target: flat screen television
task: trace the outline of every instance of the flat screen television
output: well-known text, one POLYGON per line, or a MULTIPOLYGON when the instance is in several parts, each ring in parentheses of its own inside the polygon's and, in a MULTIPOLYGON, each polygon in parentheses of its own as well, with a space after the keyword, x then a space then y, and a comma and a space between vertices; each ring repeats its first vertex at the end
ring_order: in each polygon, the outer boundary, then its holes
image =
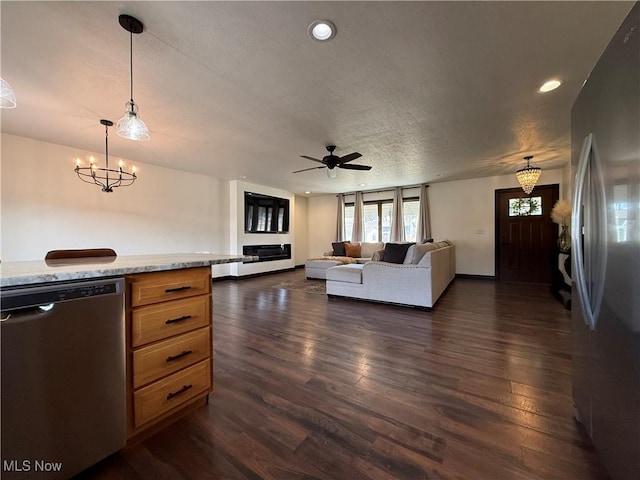
POLYGON ((245 191, 244 196, 244 209, 245 233, 289 233, 289 218, 290 212, 289 199, 281 198, 245 191))

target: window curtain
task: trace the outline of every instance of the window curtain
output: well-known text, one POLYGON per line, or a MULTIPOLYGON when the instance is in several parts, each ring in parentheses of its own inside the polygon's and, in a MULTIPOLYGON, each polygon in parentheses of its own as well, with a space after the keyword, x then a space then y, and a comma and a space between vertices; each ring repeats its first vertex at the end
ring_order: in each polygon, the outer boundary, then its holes
POLYGON ((363 242, 363 212, 364 208, 362 192, 356 192, 355 196, 354 215, 353 230, 352 228, 351 242, 363 242))
POLYGON ((424 184, 420 186, 419 203, 419 212, 417 225, 416 242, 419 243, 431 238, 432 238, 428 196, 428 185, 424 184))
POLYGON ((345 203, 343 194, 338 194, 337 197, 338 201, 337 210, 337 220, 336 229, 335 242, 342 242, 344 239, 344 215, 345 203))
POLYGON ((394 190, 391 224, 391 242, 404 242, 405 240, 403 205, 402 188, 397 186, 394 190))

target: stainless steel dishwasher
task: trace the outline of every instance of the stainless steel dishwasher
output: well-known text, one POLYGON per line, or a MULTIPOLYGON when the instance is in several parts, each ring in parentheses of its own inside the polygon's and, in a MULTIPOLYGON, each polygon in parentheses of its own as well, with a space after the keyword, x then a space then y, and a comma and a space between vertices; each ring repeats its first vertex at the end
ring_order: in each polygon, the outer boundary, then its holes
POLYGON ((1 346, 1 474, 2 478, 68 478, 124 447, 126 440, 126 399, 124 317, 124 280, 120 278, 64 283, 2 290, 0 326, 1 346))

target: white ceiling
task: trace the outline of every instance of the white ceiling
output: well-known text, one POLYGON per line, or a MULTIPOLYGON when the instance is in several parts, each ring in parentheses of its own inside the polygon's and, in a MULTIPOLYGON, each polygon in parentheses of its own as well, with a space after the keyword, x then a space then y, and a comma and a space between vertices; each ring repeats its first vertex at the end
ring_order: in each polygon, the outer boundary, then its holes
POLYGON ((570 157, 570 108, 582 84, 634 2, 164 2, 1 2, 1 75, 15 89, 19 107, 2 111, 2 131, 94 152, 104 152, 104 131, 98 119, 119 120, 129 97, 129 35, 118 23, 118 14, 131 14, 143 21, 146 31, 133 37, 134 65, 134 98, 151 133, 151 141, 135 142, 110 135, 110 155, 232 180, 246 176, 246 181, 295 192, 330 193, 365 189, 513 173, 524 164, 523 155, 535 155, 532 164, 547 169, 564 166, 570 157), (364 156, 353 163, 372 165, 371 172, 339 170, 337 179, 329 180, 323 169, 294 174, 290 172, 317 165, 299 155, 323 158, 327 144, 336 144, 338 156, 357 151, 364 156), (322 17, 335 22, 338 36, 325 45, 306 36, 309 23, 322 17), (561 89, 545 94, 536 93, 539 85, 552 76, 564 80, 561 89))

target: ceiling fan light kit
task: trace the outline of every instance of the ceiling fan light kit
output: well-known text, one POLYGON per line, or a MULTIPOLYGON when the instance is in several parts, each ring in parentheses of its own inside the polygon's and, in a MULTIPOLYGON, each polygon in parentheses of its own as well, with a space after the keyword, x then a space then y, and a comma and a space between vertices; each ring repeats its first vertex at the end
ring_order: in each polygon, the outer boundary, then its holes
POLYGON ((517 179, 525 193, 528 195, 532 192, 541 174, 541 168, 537 167, 530 167, 530 160, 534 157, 530 155, 523 158, 527 161, 527 166, 517 171, 516 174, 517 179))
POLYGON ((336 168, 367 171, 371 170, 371 166, 347 163, 363 156, 359 153, 357 151, 341 157, 333 154, 336 147, 335 145, 328 145, 326 149, 330 153, 321 160, 310 156, 302 155, 301 157, 315 162, 322 163, 324 166, 312 167, 292 172, 294 173, 298 173, 311 170, 327 168, 327 176, 330 178, 336 178, 337 174, 336 168))
POLYGON ((132 42, 133 34, 141 34, 145 28, 140 20, 128 15, 123 14, 119 16, 119 23, 124 29, 130 33, 130 100, 126 103, 127 109, 124 115, 118 122, 116 129, 116 133, 121 137, 133 140, 146 140, 150 139, 149 131, 146 125, 141 119, 138 114, 138 108, 133 99, 133 63, 132 42))

